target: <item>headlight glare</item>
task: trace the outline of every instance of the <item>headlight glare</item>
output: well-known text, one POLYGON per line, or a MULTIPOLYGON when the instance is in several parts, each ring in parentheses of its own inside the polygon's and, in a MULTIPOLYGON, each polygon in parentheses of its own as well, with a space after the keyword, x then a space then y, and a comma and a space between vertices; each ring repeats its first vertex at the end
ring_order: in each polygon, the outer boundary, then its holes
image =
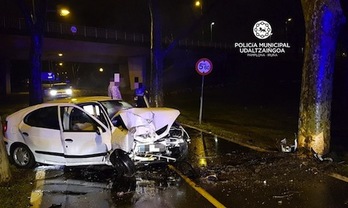
POLYGON ((50 90, 50 95, 52 96, 56 96, 57 94, 57 90, 50 90))
POLYGON ((71 95, 72 95, 72 89, 66 89, 66 94, 71 95))

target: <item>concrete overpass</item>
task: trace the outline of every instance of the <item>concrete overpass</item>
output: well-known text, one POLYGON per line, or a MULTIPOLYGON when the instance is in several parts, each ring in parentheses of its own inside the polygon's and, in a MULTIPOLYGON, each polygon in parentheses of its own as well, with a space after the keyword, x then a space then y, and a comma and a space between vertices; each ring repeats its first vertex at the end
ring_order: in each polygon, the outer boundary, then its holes
MULTIPOLYGON (((70 62, 93 63, 123 64, 127 62, 128 57, 148 56, 150 51, 149 47, 141 46, 133 46, 117 44, 96 42, 78 40, 62 39, 45 37, 43 41, 42 61, 63 61, 70 62), (62 57, 58 56, 59 53, 63 53, 62 57)), ((29 58, 30 41, 31 41, 29 36, 19 35, 12 35, 0 34, 0 44, 1 48, 0 55, 1 59, 20 60, 28 60, 29 58)))
MULTIPOLYGON (((120 66, 121 76, 126 78, 123 86, 129 86, 132 90, 134 87, 134 81, 137 76, 138 82, 143 82, 146 64, 146 60, 149 56, 150 52, 150 40, 149 35, 125 32, 112 29, 99 28, 61 23, 48 22, 45 31, 43 43, 42 60, 47 61, 86 63, 95 63, 116 64, 120 66), (57 56, 60 52, 64 56, 57 56)), ((10 73, 11 69, 9 62, 15 60, 29 60, 30 38, 28 30, 23 19, 11 19, 2 17, 1 21, 0 30, 0 72, 7 76, 1 76, 0 81, 0 93, 11 93, 10 73)), ((225 49, 231 49, 230 45, 211 43, 207 43, 196 41, 183 40, 178 43, 179 47, 206 47, 225 49)), ((163 43, 168 45, 171 40, 165 39, 163 43)))
MULTIPOLYGON (((150 53, 149 44, 142 35, 137 34, 120 32, 115 30, 111 30, 49 22, 47 25, 43 42, 42 57, 42 61, 68 62, 81 63, 92 63, 115 64, 119 65, 121 76, 125 78, 123 85, 133 89, 135 77, 137 77, 138 82, 143 82, 143 74, 146 66, 145 62, 150 53), (58 54, 64 54, 60 57, 58 54)), ((3 18, 0 27, 0 70, 3 75, 0 81, 0 91, 7 94, 11 93, 11 66, 10 62, 18 60, 29 60, 29 53, 31 40, 25 24, 24 19, 7 19, 3 18)))

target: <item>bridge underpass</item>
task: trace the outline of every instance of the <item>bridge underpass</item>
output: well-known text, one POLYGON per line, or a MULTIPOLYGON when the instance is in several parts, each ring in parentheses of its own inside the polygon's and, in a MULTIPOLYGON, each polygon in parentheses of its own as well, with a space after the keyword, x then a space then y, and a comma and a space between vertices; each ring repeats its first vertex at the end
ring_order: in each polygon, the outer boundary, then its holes
MULTIPOLYGON (((112 29, 99 28, 62 23, 48 22, 45 28, 43 46, 42 61, 51 62, 62 62, 98 64, 109 64, 118 65, 118 71, 116 72, 121 74, 121 83, 121 87, 125 86, 133 90, 135 77, 137 77, 137 82, 146 82, 144 75, 146 70, 146 62, 150 52, 150 38, 146 35, 120 31, 112 29), (57 56, 60 52, 64 56, 57 56)), ((29 61, 30 37, 23 18, 13 19, 2 17, 0 25, 0 44, 1 48, 0 55, 0 72, 6 76, 1 76, 0 81, 0 94, 7 94, 11 93, 11 62, 19 60, 29 61)), ((178 48, 193 48, 218 49, 231 49, 231 45, 218 43, 187 40, 180 40, 178 43, 178 48)), ((169 45, 172 40, 164 39, 163 45, 169 45)))
MULTIPOLYGON (((118 70, 114 72, 120 73, 122 78, 122 87, 126 87, 132 91, 134 88, 134 81, 136 76, 139 82, 143 82, 143 73, 145 72, 146 60, 150 53, 150 49, 146 47, 133 46, 117 44, 84 41, 80 40, 61 39, 45 37, 43 41, 42 60, 44 62, 52 62, 96 64, 101 64, 118 65, 118 70), (59 54, 64 54, 61 56, 57 55, 59 54)), ((2 92, 7 94, 11 93, 11 62, 16 61, 29 61, 30 40, 30 36, 14 35, 8 35, 0 34, 0 44, 2 49, 0 52, 0 65, 1 73, 5 75, 1 81, 2 92)), ((43 71, 48 70, 43 68, 43 71)))

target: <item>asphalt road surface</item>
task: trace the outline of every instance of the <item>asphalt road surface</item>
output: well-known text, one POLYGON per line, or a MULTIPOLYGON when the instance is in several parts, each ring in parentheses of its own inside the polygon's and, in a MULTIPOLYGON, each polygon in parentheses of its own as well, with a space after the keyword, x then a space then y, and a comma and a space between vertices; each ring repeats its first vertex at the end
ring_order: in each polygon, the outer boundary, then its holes
MULTIPOLYGON (((218 167, 222 170, 227 160, 234 156, 253 154, 253 150, 248 149, 209 134, 205 134, 193 129, 187 129, 191 137, 190 152, 187 161, 171 165, 159 164, 140 168, 135 176, 130 178, 119 177, 113 170, 108 167, 78 168, 69 168, 46 166, 41 166, 36 169, 36 182, 31 197, 32 207, 87 207, 91 208, 128 207, 154 208, 179 207, 201 208, 220 207, 328 207, 348 207, 348 196, 346 192, 348 188, 348 183, 336 179, 329 176, 316 184, 312 184, 305 188, 287 187, 283 189, 278 186, 273 186, 267 181, 257 181, 253 184, 240 185, 243 181, 237 184, 227 177, 223 180, 216 178, 216 168, 210 169, 205 167, 218 167), (255 186, 250 188, 245 186, 255 186)), ((244 161, 234 161, 236 165, 229 167, 235 169, 244 161)))

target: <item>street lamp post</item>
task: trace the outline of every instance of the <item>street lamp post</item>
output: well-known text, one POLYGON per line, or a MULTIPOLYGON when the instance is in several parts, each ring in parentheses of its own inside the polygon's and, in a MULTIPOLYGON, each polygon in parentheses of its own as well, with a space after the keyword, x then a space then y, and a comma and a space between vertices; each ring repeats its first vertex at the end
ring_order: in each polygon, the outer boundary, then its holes
POLYGON ((290 24, 292 20, 292 18, 288 18, 285 22, 285 33, 286 39, 288 42, 288 24, 290 24))
MULTIPOLYGON (((202 0, 196 0, 194 6, 199 9, 199 13, 201 19, 203 15, 203 4, 202 0)), ((204 42, 204 30, 202 26, 201 33, 201 37, 204 42)))
POLYGON ((213 37, 213 26, 215 23, 216 22, 211 22, 210 27, 210 33, 211 37, 210 35, 210 40, 212 43, 213 37))
POLYGON ((198 7, 200 10, 200 15, 204 14, 203 13, 203 9, 202 2, 198 0, 196 1, 195 2, 195 7, 198 7))

